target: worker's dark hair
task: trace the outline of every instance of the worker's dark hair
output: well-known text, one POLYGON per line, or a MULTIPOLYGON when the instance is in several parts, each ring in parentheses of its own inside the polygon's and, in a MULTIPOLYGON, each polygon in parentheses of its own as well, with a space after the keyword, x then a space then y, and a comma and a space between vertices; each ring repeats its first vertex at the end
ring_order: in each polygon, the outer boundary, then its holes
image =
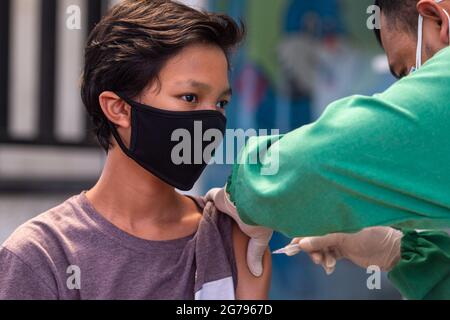
MULTIPOLYGON (((419 0, 375 0, 375 5, 379 7, 382 13, 388 20, 390 24, 402 30, 416 34, 418 25, 418 17, 417 4, 419 0)), ((380 45, 382 45, 381 37, 381 33, 380 29, 375 28, 374 30, 377 39, 380 45)))
POLYGON ((89 36, 85 52, 84 69, 81 86, 81 97, 93 123, 94 129, 100 145, 107 151, 111 145, 111 133, 107 118, 103 113, 99 101, 100 94, 105 91, 121 92, 125 95, 133 98, 139 95, 148 85, 157 80, 160 71, 168 60, 187 46, 198 43, 212 44, 218 46, 224 51, 228 58, 231 50, 241 42, 245 33, 243 23, 238 24, 230 17, 226 15, 199 11, 177 2, 168 0, 125 0, 113 7, 109 12, 96 26, 89 36))

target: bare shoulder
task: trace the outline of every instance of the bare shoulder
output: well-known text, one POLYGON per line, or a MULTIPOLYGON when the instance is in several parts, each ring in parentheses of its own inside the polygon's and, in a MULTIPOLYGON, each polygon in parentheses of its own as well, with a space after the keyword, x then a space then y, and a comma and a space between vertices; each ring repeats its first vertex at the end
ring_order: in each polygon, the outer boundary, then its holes
POLYGON ((236 292, 236 298, 239 300, 267 300, 270 288, 271 276, 272 271, 270 250, 267 248, 263 261, 264 272, 261 277, 257 277, 253 276, 247 266, 246 260, 247 250, 249 239, 238 227, 236 224, 233 224, 233 238, 234 250, 238 274, 238 280, 236 292))

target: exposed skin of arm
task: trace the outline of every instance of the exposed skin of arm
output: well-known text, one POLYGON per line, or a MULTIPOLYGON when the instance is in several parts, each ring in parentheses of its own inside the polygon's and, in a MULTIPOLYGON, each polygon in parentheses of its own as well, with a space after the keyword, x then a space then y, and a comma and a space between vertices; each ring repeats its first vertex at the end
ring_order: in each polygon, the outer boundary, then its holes
POLYGON ((263 260, 263 273, 260 278, 253 276, 247 266, 246 257, 249 238, 239 229, 237 225, 233 225, 233 240, 234 250, 238 274, 238 280, 236 292, 236 300, 267 300, 270 288, 272 268, 271 262, 271 256, 269 248, 266 251, 263 260))

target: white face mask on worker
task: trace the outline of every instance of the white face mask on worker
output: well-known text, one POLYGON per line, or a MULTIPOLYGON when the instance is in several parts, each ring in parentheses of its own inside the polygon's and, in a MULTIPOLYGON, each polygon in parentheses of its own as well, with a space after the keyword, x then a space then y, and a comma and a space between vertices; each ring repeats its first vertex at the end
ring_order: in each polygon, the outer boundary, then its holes
MULTIPOLYGON (((416 66, 411 68, 410 74, 418 70, 422 65, 422 56, 423 36, 423 16, 419 14, 418 23, 418 34, 417 38, 418 40, 417 44, 416 59, 416 66)), ((447 17, 450 25, 450 17, 449 13, 444 9, 443 10, 447 17)), ((436 3, 440 3, 444 0, 435 0, 436 3)), ((449 27, 449 42, 450 40, 450 26, 449 27)))

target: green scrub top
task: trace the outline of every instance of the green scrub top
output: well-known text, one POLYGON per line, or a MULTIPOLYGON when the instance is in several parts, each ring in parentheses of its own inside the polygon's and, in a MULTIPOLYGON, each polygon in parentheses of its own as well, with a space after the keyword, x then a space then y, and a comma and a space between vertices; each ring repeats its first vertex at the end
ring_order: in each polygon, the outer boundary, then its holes
POLYGON ((388 275, 390 280, 407 299, 450 299, 450 238, 447 233, 434 231, 420 232, 420 233, 413 230, 403 230, 404 234, 401 251, 402 251, 401 260, 397 265, 388 275))
MULTIPOLYGON (((317 236, 338 232, 354 232, 366 227, 382 225, 414 229, 443 229, 450 226, 450 48, 445 48, 438 53, 413 74, 397 82, 384 92, 373 96, 352 96, 332 103, 317 122, 300 128, 285 135, 254 138, 250 139, 241 154, 228 181, 227 190, 243 221, 249 224, 266 226, 281 232, 290 237, 303 236, 317 236), (272 174, 274 167, 278 167, 276 174, 272 174)), ((402 257, 406 257, 390 275, 393 281, 407 297, 426 297, 425 293, 417 295, 408 289, 403 275, 423 287, 428 283, 427 273, 413 273, 416 259, 408 259, 408 252, 414 250, 412 235, 408 232, 403 241, 402 257)), ((448 279, 450 273, 449 246, 436 244, 435 250, 439 249, 445 258, 439 259, 425 250, 426 256, 421 257, 429 270, 434 269, 442 271, 448 279)), ((450 299, 450 284, 447 278, 446 287, 438 291, 450 299)))

